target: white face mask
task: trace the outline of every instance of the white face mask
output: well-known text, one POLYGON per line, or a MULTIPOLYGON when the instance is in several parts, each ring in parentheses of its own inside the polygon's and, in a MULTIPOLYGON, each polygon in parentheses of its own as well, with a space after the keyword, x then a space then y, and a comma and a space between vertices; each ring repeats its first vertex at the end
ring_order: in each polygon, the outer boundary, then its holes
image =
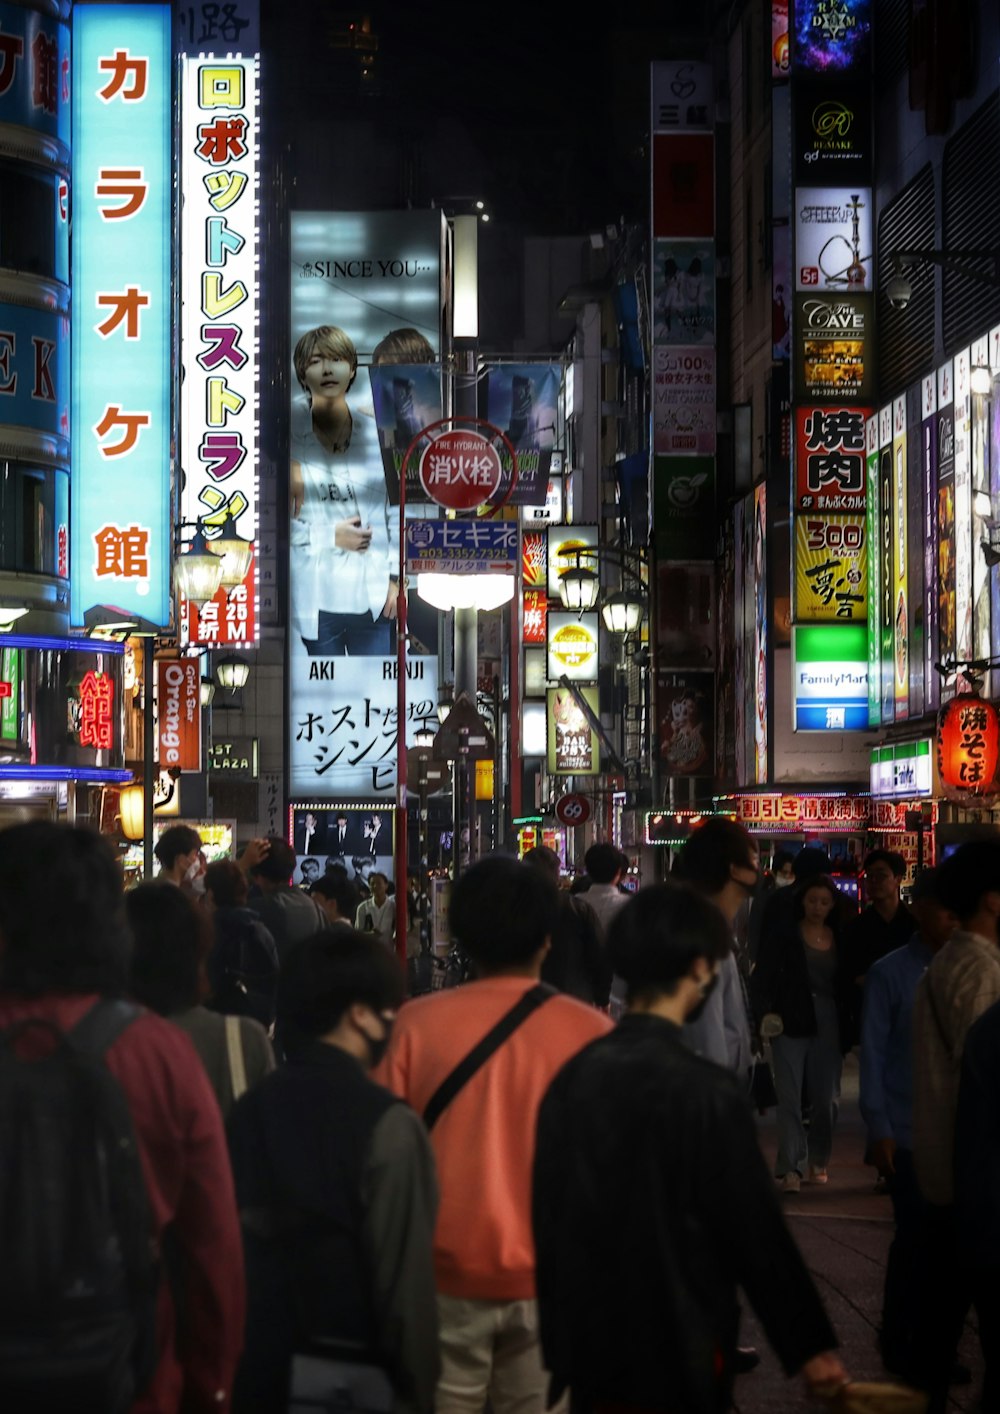
POLYGON ((205 878, 200 859, 196 859, 188 868, 185 874, 185 882, 192 893, 199 897, 205 894, 205 878))
POLYGON ((780 888, 788 887, 794 883, 794 877, 787 877, 777 873, 774 878, 775 887, 780 888))

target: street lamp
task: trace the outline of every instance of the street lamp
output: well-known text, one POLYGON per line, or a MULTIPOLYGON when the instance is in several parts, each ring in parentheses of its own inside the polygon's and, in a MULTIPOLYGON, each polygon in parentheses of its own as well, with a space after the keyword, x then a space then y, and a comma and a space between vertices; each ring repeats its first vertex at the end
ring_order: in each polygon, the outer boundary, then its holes
POLYGON ((186 551, 181 548, 180 535, 186 525, 178 527, 178 551, 174 566, 174 582, 177 592, 186 600, 195 604, 202 604, 214 598, 222 581, 223 561, 220 555, 212 552, 203 531, 202 525, 199 520, 195 525, 195 532, 186 551))
POLYGON ((562 574, 559 581, 559 591, 561 600, 566 609, 572 612, 582 613, 591 611, 597 603, 600 591, 600 579, 596 572, 578 565, 562 574))
POLYGON ((234 694, 238 690, 244 687, 249 679, 250 665, 244 658, 234 654, 221 657, 216 665, 216 676, 220 687, 234 694))
POLYGON ((601 610, 603 620, 609 631, 618 635, 628 635, 637 632, 641 624, 645 608, 645 600, 625 589, 610 594, 603 604, 601 610))
POLYGON ((202 677, 200 680, 200 704, 202 708, 207 708, 211 706, 216 691, 215 684, 210 677, 202 677))
POLYGON ((242 586, 250 566, 253 549, 252 542, 240 536, 232 519, 227 519, 221 535, 207 542, 208 551, 222 560, 220 584, 228 589, 242 586))
POLYGON ((609 631, 623 636, 639 630, 646 607, 645 585, 640 575, 626 563, 624 550, 612 555, 594 546, 575 551, 577 565, 560 575, 559 584, 560 599, 567 610, 579 613, 587 612, 600 603, 603 620, 609 631), (579 564, 585 557, 612 565, 623 579, 630 578, 638 588, 617 590, 600 602, 600 578, 598 572, 579 564))

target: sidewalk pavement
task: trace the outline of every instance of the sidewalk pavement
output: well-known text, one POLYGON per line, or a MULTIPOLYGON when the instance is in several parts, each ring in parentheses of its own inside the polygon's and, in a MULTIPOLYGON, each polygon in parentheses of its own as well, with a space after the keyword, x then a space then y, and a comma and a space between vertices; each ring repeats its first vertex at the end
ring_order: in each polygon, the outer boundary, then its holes
MULTIPOLYGON (((877 1347, 886 1256, 894 1232, 890 1198, 875 1191, 875 1170, 863 1164, 865 1135, 857 1104, 858 1076, 856 1057, 849 1056, 845 1065, 841 1112, 836 1133, 829 1182, 826 1186, 804 1183, 799 1194, 782 1198, 785 1213, 840 1340, 840 1354, 851 1376, 860 1380, 892 1378, 883 1370, 877 1347)), ((750 1308, 745 1302, 740 1341, 756 1346, 762 1357, 758 1369, 737 1379, 734 1406, 739 1414, 792 1414, 820 1407, 806 1398, 800 1379, 787 1380, 750 1308)), ((976 1414, 982 1377, 982 1360, 973 1317, 970 1313, 958 1358, 974 1372, 972 1385, 952 1388, 949 1411, 976 1414)), ((772 1165, 777 1146, 776 1125, 773 1111, 759 1121, 761 1143, 772 1165)))

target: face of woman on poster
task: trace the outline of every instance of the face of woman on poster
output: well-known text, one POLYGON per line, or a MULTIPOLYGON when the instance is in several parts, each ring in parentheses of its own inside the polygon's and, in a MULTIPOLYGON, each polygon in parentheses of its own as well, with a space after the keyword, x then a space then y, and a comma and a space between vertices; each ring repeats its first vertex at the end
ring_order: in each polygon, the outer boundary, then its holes
POLYGON ((309 359, 305 366, 304 377, 305 386, 311 400, 343 398, 348 390, 354 377, 354 369, 348 360, 317 351, 309 359))

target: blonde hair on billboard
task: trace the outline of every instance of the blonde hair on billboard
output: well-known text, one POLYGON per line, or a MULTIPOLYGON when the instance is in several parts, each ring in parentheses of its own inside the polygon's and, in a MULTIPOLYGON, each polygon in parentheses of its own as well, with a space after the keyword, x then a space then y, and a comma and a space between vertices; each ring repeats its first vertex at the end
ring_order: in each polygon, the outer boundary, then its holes
POLYGON ((296 344, 293 356, 294 371, 299 382, 305 389, 305 370, 311 358, 317 353, 325 357, 349 362, 352 369, 352 382, 357 370, 358 362, 356 347, 348 335, 337 326, 319 326, 303 335, 296 344))
POLYGON ((372 352, 372 365, 396 365, 434 362, 435 358, 434 350, 428 340, 417 330, 409 327, 392 330, 378 343, 372 352))

